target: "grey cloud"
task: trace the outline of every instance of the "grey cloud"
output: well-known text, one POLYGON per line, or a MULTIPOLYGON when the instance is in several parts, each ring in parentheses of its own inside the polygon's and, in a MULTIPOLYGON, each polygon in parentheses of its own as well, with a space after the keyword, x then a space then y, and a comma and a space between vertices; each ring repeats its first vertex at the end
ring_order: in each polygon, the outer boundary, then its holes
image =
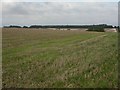
POLYGON ((117 25, 118 14, 117 7, 117 3, 104 3, 106 2, 98 3, 87 3, 83 2, 79 3, 75 2, 71 3, 65 2, 41 2, 37 3, 33 2, 18 2, 20 3, 7 4, 9 5, 5 4, 3 6, 3 25, 10 24, 31 25, 29 24, 89 24, 106 23, 116 25, 117 25))

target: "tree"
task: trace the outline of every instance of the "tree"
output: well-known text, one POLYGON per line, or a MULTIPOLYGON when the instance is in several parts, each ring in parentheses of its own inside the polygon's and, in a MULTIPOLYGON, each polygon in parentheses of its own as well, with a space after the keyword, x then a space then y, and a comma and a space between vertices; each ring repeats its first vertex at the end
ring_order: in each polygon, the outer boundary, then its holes
POLYGON ((94 26, 90 26, 87 31, 95 31, 100 32, 104 32, 104 25, 92 25, 94 26))
POLYGON ((28 28, 28 26, 23 26, 23 28, 28 28))

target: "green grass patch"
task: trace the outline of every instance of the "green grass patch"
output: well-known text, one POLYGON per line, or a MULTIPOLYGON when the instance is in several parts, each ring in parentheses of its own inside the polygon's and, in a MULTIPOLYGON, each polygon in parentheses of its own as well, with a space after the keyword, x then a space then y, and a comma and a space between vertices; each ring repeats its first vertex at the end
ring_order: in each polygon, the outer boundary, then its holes
POLYGON ((117 37, 117 33, 96 32, 92 32, 70 31, 64 31, 42 30, 31 30, 33 29, 27 30, 7 29, 3 29, 3 61, 2 59, 3 64, 2 69, 3 67, 3 87, 10 88, 8 87, 25 88, 33 88, 50 87, 54 88, 71 87, 81 87, 96 88, 94 87, 101 88, 113 88, 118 87, 117 83, 118 77, 117 78, 118 72, 118 62, 117 58, 118 54, 117 37))

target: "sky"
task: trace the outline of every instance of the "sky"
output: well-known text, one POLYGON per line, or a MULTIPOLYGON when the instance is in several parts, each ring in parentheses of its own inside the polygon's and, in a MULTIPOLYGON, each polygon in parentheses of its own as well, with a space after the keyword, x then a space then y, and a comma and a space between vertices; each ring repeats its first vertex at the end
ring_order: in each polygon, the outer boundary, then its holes
POLYGON ((119 0, 1 0, 4 2, 119 2, 119 0))
POLYGON ((2 26, 7 25, 28 25, 28 26, 37 24, 37 25, 59 24, 68 24, 66 25, 73 24, 81 25, 86 24, 103 24, 118 25, 118 0, 101 0, 101 3, 100 0, 55 0, 57 1, 53 0, 2 0, 2 11, 0 8, 0 10, 2 14, 0 16, 1 16, 0 20, 2 20, 2 26))

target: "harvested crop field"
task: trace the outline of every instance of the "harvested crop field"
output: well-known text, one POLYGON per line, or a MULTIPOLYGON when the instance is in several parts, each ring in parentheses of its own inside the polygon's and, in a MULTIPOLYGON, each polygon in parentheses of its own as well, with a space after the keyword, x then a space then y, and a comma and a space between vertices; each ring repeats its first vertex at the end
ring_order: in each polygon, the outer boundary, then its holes
POLYGON ((8 88, 12 87, 19 88, 45 88, 49 87, 54 88, 71 88, 69 87, 78 88, 114 88, 118 87, 118 65, 117 54, 118 56, 117 50, 118 52, 117 43, 117 33, 111 32, 91 32, 75 30, 71 31, 71 30, 62 31, 58 30, 26 29, 12 29, 4 28, 2 31, 2 59, 3 79, 2 84, 3 88, 8 88))

